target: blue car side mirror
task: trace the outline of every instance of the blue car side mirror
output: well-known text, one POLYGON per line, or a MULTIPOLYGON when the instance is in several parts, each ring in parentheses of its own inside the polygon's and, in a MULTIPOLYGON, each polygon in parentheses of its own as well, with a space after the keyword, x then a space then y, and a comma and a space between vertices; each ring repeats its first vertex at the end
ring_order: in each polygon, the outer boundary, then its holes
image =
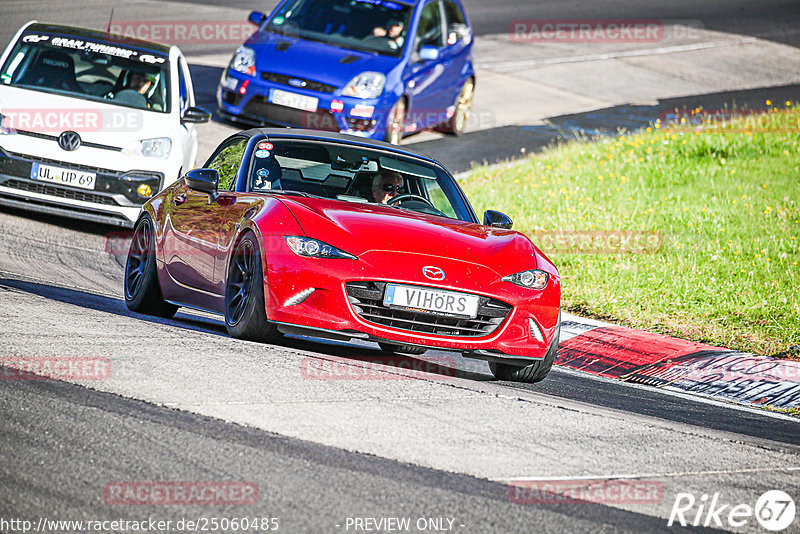
POLYGON ((252 11, 248 17, 248 21, 259 28, 266 18, 265 14, 259 11, 252 11))
POLYGON ((419 59, 427 61, 435 61, 439 59, 439 49, 433 46, 425 45, 420 48, 419 53, 419 59))

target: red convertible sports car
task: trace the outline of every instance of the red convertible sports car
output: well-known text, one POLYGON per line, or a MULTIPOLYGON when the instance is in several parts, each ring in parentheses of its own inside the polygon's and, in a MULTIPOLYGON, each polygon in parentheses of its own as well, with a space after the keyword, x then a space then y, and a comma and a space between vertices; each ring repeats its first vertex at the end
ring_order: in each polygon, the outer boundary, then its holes
POLYGON ((487 360, 496 378, 533 382, 544 379, 553 364, 560 332, 560 281, 557 269, 525 235, 510 229, 513 222, 499 211, 485 211, 482 225, 452 175, 438 162, 386 143, 338 134, 282 129, 254 129, 233 135, 218 147, 203 169, 195 169, 146 203, 136 224, 125 270, 124 293, 129 310, 171 317, 181 305, 223 315, 230 335, 238 338, 269 341, 284 333, 339 339, 358 338, 378 342, 384 351, 420 354, 429 348, 461 352, 467 357, 487 360))

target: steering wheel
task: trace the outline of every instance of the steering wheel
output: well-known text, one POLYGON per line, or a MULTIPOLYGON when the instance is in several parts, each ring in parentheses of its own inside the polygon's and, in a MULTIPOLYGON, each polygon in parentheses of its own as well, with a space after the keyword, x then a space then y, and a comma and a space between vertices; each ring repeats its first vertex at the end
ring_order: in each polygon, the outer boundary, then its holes
POLYGON ((387 205, 391 205, 409 200, 413 200, 420 201, 426 204, 435 209, 436 209, 434 205, 427 199, 421 196, 413 194, 403 194, 394 197, 387 201, 387 205))

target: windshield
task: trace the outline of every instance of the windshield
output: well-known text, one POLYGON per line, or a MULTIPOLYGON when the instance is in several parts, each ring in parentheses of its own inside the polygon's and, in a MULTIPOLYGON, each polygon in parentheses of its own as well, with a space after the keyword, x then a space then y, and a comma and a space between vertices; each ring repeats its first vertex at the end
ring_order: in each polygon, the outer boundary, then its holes
POLYGON ((376 0, 290 0, 273 17, 266 29, 271 32, 291 35, 310 40, 314 40, 341 47, 394 56, 400 56, 406 39, 411 11, 409 6, 390 1, 376 0))
POLYGON ((347 202, 381 204, 438 216, 474 222, 471 211, 452 178, 440 168, 422 161, 382 152, 338 144, 275 139, 270 141, 261 141, 254 152, 249 179, 249 190, 255 192, 268 192, 323 197, 347 202))
POLYGON ((168 83, 169 73, 167 56, 122 45, 65 37, 38 32, 29 32, 20 38, 0 71, 0 83, 43 92, 62 94, 87 100, 94 100, 116 105, 159 112, 169 112, 168 83))

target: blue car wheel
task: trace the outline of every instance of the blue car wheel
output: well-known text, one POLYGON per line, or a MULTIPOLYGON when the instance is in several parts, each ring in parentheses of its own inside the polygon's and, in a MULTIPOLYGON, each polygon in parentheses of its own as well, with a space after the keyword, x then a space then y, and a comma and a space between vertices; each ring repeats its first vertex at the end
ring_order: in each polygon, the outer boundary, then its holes
POLYGON ((402 140, 405 126, 406 105, 405 98, 401 97, 389 113, 387 120, 387 127, 385 137, 385 141, 395 145, 400 145, 402 140))

